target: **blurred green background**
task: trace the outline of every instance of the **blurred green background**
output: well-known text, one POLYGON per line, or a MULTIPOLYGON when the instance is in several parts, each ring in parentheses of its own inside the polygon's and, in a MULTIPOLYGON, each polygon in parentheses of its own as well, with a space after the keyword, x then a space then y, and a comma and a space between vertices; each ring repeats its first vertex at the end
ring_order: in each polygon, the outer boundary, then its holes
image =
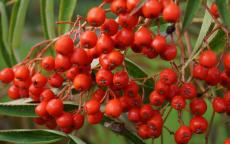
MULTIPOLYGON (((14 48, 16 57, 19 61, 23 59, 26 55, 32 46, 37 43, 44 40, 44 37, 41 18, 40 17, 40 0, 30 0, 28 8, 25 19, 25 24, 22 32, 20 45, 16 48, 14 48)), ((89 144, 127 144, 132 143, 125 138, 114 133, 100 125, 95 126, 91 126, 87 124, 82 129, 77 132, 77 136, 81 138, 84 141, 89 144)), ((210 135, 210 144, 221 144, 225 138, 230 137, 230 127, 224 124, 229 121, 229 118, 221 114, 217 114, 210 135)), ((151 60, 146 58, 143 56, 129 52, 128 57, 140 66, 150 75, 155 73, 170 65, 157 59, 151 60)), ((0 129, 9 129, 32 128, 38 128, 32 122, 32 120, 27 118, 16 118, 4 116, 0 116, 0 129)), ((89 8, 99 4, 102 0, 78 0, 77 5, 74 11, 73 20, 78 15, 85 16, 89 8)), ((199 11, 196 15, 197 21, 190 26, 188 31, 191 37, 193 47, 197 37, 202 23, 202 18, 204 11, 201 7, 199 11)), ((165 125, 174 131, 178 128, 177 116, 177 112, 173 110, 165 125)), ((173 135, 170 135, 164 128, 163 132, 164 138, 164 144, 173 144, 174 140, 173 135)), ((204 135, 195 135, 192 140, 189 144, 204 144, 205 140, 204 135)), ((0 91, 1 89, 0 97, 0 101, 3 102, 8 101, 6 94, 7 86, 0 84, 0 91)), ((10 0, 8 1, 4 1, 8 17, 9 18, 11 14, 12 10, 12 5, 14 4, 14 0, 10 0)), ((55 0, 54 11, 54 21, 58 21, 59 4, 59 0, 55 0)), ((1 69, 7 66, 3 58, 4 52, 0 48, 0 69, 1 69)), ((207 100, 208 108, 209 108, 205 115, 205 117, 209 120, 211 116, 212 112, 209 100, 207 100)), ((191 116, 188 112, 184 112, 183 116, 185 123, 188 125, 191 116)), ((186 1, 182 1, 181 5, 182 9, 182 12, 184 12, 186 1)), ((160 138, 155 140, 155 144, 160 144, 160 138)), ((149 140, 145 143, 151 144, 153 140, 149 140)), ((166 26, 162 26, 162 31, 165 31, 166 26)), ((55 25, 56 30, 57 29, 57 25, 55 25)), ((0 142, 2 144, 5 142, 0 142)))

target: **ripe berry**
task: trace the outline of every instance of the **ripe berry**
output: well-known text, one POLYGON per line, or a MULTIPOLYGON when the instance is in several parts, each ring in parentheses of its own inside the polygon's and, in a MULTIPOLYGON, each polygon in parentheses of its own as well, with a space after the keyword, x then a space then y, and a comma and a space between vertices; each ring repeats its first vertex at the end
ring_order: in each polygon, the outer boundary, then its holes
POLYGON ((47 103, 48 102, 42 102, 36 106, 35 111, 35 112, 38 116, 43 117, 47 116, 47 114, 48 114, 46 109, 47 103))
POLYGON ((13 83, 14 83, 15 86, 21 89, 28 89, 31 84, 31 80, 29 79, 28 79, 24 81, 22 81, 18 79, 14 79, 13 83))
POLYGON ((33 79, 31 79, 34 86, 40 88, 45 86, 47 82, 47 78, 43 75, 41 73, 37 73, 31 78, 33 79))
POLYGON ((176 58, 177 54, 177 49, 175 45, 176 44, 167 44, 165 48, 165 51, 161 53, 160 52, 160 56, 163 60, 170 61, 176 58))
POLYGON ((95 7, 93 8, 92 8, 88 11, 87 18, 86 18, 88 23, 92 26, 97 27, 103 24, 105 20, 106 16, 105 10, 99 7, 95 7))
POLYGON ((141 0, 127 0, 127 8, 128 12, 130 12, 135 8, 136 8, 140 1, 141 0))
POLYGON ((218 8, 216 4, 217 3, 212 3, 211 7, 210 8, 211 14, 216 18, 220 17, 219 16, 218 8))
POLYGON ((145 27, 141 27, 136 33, 135 31, 134 40, 134 44, 138 46, 149 46, 151 44, 152 38, 152 33, 149 29, 145 27))
POLYGON ((46 58, 45 56, 41 62, 41 67, 47 71, 50 71, 54 69, 55 67, 55 61, 53 57, 51 56, 47 56, 46 58))
POLYGON ((115 50, 111 51, 108 55, 108 62, 111 64, 109 65, 120 66, 124 60, 124 57, 122 53, 121 55, 121 52, 115 50))
POLYGON ((172 84, 176 82, 177 80, 177 76, 176 72, 175 72, 171 69, 167 68, 169 69, 164 69, 164 70, 160 72, 160 79, 163 83, 171 85, 172 84))
POLYGON ((160 15, 162 11, 162 7, 161 3, 157 0, 151 0, 147 1, 143 6, 142 9, 142 13, 144 17, 149 18, 156 18, 160 15))
POLYGON ((185 108, 186 104, 186 103, 185 99, 181 96, 175 96, 172 98, 171 105, 172 107, 177 110, 181 110, 185 108))
POLYGON ((197 91, 195 86, 193 85, 195 84, 189 83, 184 83, 180 89, 180 93, 183 97, 187 99, 191 99, 197 96, 197 91))
POLYGON ((49 77, 48 82, 50 86, 57 88, 61 87, 64 80, 62 76, 60 74, 57 73, 53 74, 53 75, 49 77))
POLYGON ((220 97, 215 97, 212 102, 212 106, 215 112, 222 113, 226 111, 226 104, 224 99, 220 97))
POLYGON ((98 39, 96 33, 92 31, 85 31, 85 32, 81 34, 80 39, 80 43, 83 48, 91 48, 95 46, 97 42, 98 39))
POLYGON ((11 83, 9 82, 13 81, 14 77, 14 73, 12 69, 10 68, 6 68, 1 71, 0 72, 0 81, 2 81, 4 83, 11 83))
POLYGON ((42 88, 44 87, 35 87, 34 85, 30 85, 29 89, 29 93, 32 95, 40 96, 40 95, 44 89, 42 88))
POLYGON ((230 144, 230 138, 224 140, 224 144, 230 144))
POLYGON ((107 35, 104 34, 100 36, 97 42, 96 47, 99 54, 103 54, 102 53, 106 54, 112 51, 114 47, 114 43, 111 37, 107 35))
POLYGON ((60 115, 60 116, 56 118, 56 122, 58 126, 62 128, 66 128, 72 126, 73 122, 73 119, 72 114, 65 112, 64 113, 60 115))
POLYGON ((224 99, 226 106, 226 110, 230 112, 230 91, 227 91, 224 95, 224 99))
POLYGON ((96 124, 100 123, 102 121, 103 117, 103 113, 100 111, 97 113, 92 115, 88 115, 87 118, 88 122, 93 125, 96 124))
POLYGON ((153 117, 147 122, 148 126, 152 129, 152 132, 151 137, 157 138, 158 137, 161 135, 163 124, 164 123, 163 120, 162 116, 160 114, 157 114, 153 115, 153 117))
POLYGON ((74 43, 72 39, 67 35, 61 37, 56 41, 55 46, 55 50, 59 53, 63 55, 68 55, 72 53, 74 48, 74 43))
POLYGON ((137 95, 139 90, 139 86, 137 85, 135 81, 129 81, 128 85, 124 88, 124 95, 127 96, 133 97, 137 95))
POLYGON ((66 77, 71 80, 73 81, 76 75, 79 74, 79 67, 78 66, 74 66, 70 68, 66 73, 66 77))
POLYGON ((218 68, 214 67, 208 69, 208 73, 206 77, 205 76, 205 80, 207 83, 208 84, 212 86, 217 85, 220 81, 220 74, 221 74, 218 68))
POLYGON ((224 54, 223 58, 223 62, 225 69, 230 69, 230 52, 228 52, 224 54))
POLYGON ((121 101, 120 103, 119 99, 113 99, 109 101, 108 102, 105 107, 105 114, 112 117, 117 118, 120 116, 123 110, 122 111, 121 101))
POLYGON ((55 96, 53 92, 49 89, 47 89, 43 91, 40 96, 41 96, 41 101, 47 101, 47 102, 54 98, 55 98, 55 96))
POLYGON ((55 56, 55 67, 56 71, 61 72, 63 72, 69 69, 71 66, 72 65, 68 56, 64 56, 60 54, 57 54, 56 58, 55 56))
POLYGON ((137 108, 133 108, 129 110, 128 113, 128 120, 132 122, 136 123, 141 121, 140 111, 141 110, 137 108))
POLYGON ((152 59, 158 56, 158 53, 154 50, 156 49, 152 49, 154 48, 143 46, 145 47, 140 48, 142 49, 141 52, 149 58, 152 59))
POLYGON ((112 36, 116 34, 118 30, 119 26, 117 22, 113 19, 106 19, 105 21, 101 26, 101 32, 108 35, 112 36))
POLYGON ((99 88, 92 94, 92 95, 91 99, 96 100, 100 102, 101 102, 101 101, 103 98, 105 94, 105 91, 99 88))
POLYGON ((192 100, 190 104, 190 109, 192 114, 199 116, 203 115, 206 111, 207 109, 207 105, 205 101, 206 100, 204 100, 200 98, 196 98, 192 100))
POLYGON ((124 14, 120 14, 118 18, 118 21, 119 25, 123 27, 123 28, 132 29, 138 24, 138 19, 139 17, 135 15, 131 15, 128 13, 124 14))
POLYGON ((84 110, 85 110, 87 114, 94 114, 100 111, 100 102, 99 102, 96 100, 89 100, 89 102, 88 100, 84 106, 84 110))
POLYGON ((121 72, 116 72, 113 77, 113 83, 116 87, 121 88, 125 88, 123 87, 127 86, 129 79, 128 73, 124 71, 119 71, 121 72))
POLYGON ((76 130, 80 129, 83 125, 84 123, 84 116, 81 114, 74 114, 73 117, 73 125, 76 130))
POLYGON ((114 13, 118 15, 119 14, 127 12, 126 11, 126 1, 122 0, 113 0, 110 6, 111 11, 114 13))
POLYGON ((122 30, 118 31, 116 35, 115 34, 113 38, 114 40, 116 49, 117 48, 124 49, 132 44, 134 39, 134 34, 132 30, 126 29, 123 28, 122 30))
POLYGON ((151 47, 155 49, 157 53, 163 53, 165 51, 166 47, 166 38, 164 36, 158 35, 157 36, 156 35, 151 43, 151 47))
POLYGON ((104 86, 108 86, 112 84, 113 80, 113 75, 111 71, 103 69, 100 69, 96 74, 96 81, 98 85, 103 87, 104 86))
POLYGON ((208 73, 208 69, 207 69, 201 65, 195 65, 193 69, 193 77, 199 79, 204 80, 206 77, 208 73))
POLYGON ((53 119, 49 120, 48 120, 45 125, 48 129, 55 129, 57 126, 56 121, 53 119))
POLYGON ((220 76, 220 83, 223 87, 228 88, 230 88, 230 78, 227 74, 226 70, 222 72, 220 76))
POLYGON ((152 131, 148 125, 144 124, 142 125, 140 125, 137 129, 137 133, 142 139, 146 139, 151 137, 151 135, 152 131))
POLYGON ((176 132, 174 136, 175 140, 178 144, 187 144, 190 140, 192 136, 192 133, 189 127, 185 126, 181 126, 176 132))
POLYGON ((74 86, 76 90, 80 91, 84 91, 88 90, 91 86, 92 81, 90 76, 85 74, 78 74, 75 78, 73 84, 74 82, 74 86))
POLYGON ((169 86, 161 81, 157 81, 155 85, 155 89, 158 94, 159 92, 159 94, 164 96, 168 95, 169 91, 169 86))
POLYGON ((160 106, 164 103, 165 97, 164 95, 161 95, 155 91, 153 91, 150 95, 149 100, 150 98, 150 103, 155 106, 160 106))
POLYGON ((34 122, 39 125, 44 125, 46 121, 42 118, 40 117, 38 118, 34 118, 33 121, 34 122))
POLYGON ((71 57, 71 63, 75 64, 79 66, 84 66, 89 64, 90 63, 88 54, 87 54, 85 50, 80 48, 76 48, 74 51, 74 52, 71 57))
POLYGON ((200 54, 199 61, 199 63, 203 66, 210 68, 216 66, 217 62, 217 57, 215 53, 216 52, 214 52, 210 50, 207 50, 203 52, 200 54))
POLYGON ((149 120, 153 115, 154 113, 152 106, 148 104, 146 104, 142 106, 140 110, 140 115, 142 120, 145 121, 149 120))
POLYGON ((51 100, 47 103, 46 110, 51 116, 57 117, 61 115, 63 111, 64 106, 62 100, 58 99, 53 99, 51 100))
POLYGON ((12 99, 16 99, 20 98, 19 90, 20 89, 13 85, 8 89, 8 93, 7 93, 10 98, 12 99))
POLYGON ((192 132, 196 134, 200 134, 204 133, 207 129, 208 125, 208 123, 206 119, 200 116, 197 116, 193 118, 190 120, 190 128, 192 132))
POLYGON ((163 18, 165 21, 174 23, 178 21, 180 18, 180 9, 178 5, 177 5, 173 2, 172 2, 166 6, 163 10, 163 18))
POLYGON ((15 73, 15 78, 21 81, 25 81, 29 78, 30 74, 30 73, 29 69, 25 66, 20 66, 16 68, 15 73))

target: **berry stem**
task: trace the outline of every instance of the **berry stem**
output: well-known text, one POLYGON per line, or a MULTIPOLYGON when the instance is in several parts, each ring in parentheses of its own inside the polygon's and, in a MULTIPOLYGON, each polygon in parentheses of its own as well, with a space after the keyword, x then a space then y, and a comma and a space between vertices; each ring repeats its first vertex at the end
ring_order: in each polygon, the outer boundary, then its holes
POLYGON ((205 144, 208 144, 209 135, 211 131, 211 129, 214 119, 215 115, 215 111, 213 109, 213 111, 210 121, 208 129, 205 136, 205 144))

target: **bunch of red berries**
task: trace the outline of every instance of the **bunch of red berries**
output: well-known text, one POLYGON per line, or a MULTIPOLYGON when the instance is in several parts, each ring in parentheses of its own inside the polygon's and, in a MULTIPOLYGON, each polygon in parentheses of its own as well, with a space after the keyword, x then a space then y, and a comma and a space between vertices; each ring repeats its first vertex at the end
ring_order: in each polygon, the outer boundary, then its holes
MULTIPOLYGON (((34 101, 39 103, 36 108, 35 111, 39 118, 35 119, 35 122, 48 128, 53 129, 57 128, 67 133, 69 133, 82 127, 84 123, 85 115, 89 124, 96 124, 100 123, 105 115, 114 119, 119 117, 123 114, 127 114, 128 118, 135 126, 137 130, 137 134, 143 139, 156 138, 161 135, 164 124, 167 117, 163 118, 165 107, 170 103, 172 108, 178 111, 179 121, 181 125, 175 133, 175 140, 178 144, 182 144, 188 143, 193 134, 201 134, 206 132, 208 127, 208 121, 201 116, 207 111, 207 105, 205 100, 206 92, 199 93, 195 85, 191 82, 185 82, 180 80, 181 74, 176 65, 176 69, 166 68, 160 72, 155 80, 154 89, 149 96, 148 104, 144 102, 144 93, 141 92, 143 85, 138 85, 137 80, 129 75, 126 69, 125 60, 126 51, 130 48, 136 53, 141 53, 151 59, 160 56, 162 60, 171 61, 177 56, 177 49, 172 38, 169 43, 167 39, 168 34, 172 37, 175 23, 180 19, 180 9, 177 4, 170 0, 148 0, 139 10, 137 8, 141 0, 105 0, 102 4, 89 10, 85 22, 81 23, 82 17, 75 22, 73 29, 67 34, 59 37, 50 43, 55 42, 56 57, 48 56, 43 57, 40 52, 36 58, 31 60, 27 59, 12 68, 6 68, 0 72, 0 80, 4 83, 11 83, 12 85, 8 90, 8 96, 13 99, 24 98, 30 97, 34 101), (161 16, 165 22, 172 23, 164 36, 159 29, 155 34, 149 27, 152 20, 158 23, 161 16), (190 121, 189 126, 185 126, 181 117, 181 113, 186 107, 186 102, 190 103, 190 111, 193 117, 190 121), (69 112, 65 110, 63 100, 78 102, 79 107, 75 111, 69 112), (105 18, 108 12, 115 14, 118 18, 105 18), (103 9, 103 5, 110 5, 110 9, 103 9), (77 92, 77 96, 73 96, 73 89, 77 92), (80 26, 74 31, 76 25, 80 26), (98 63, 95 67, 92 63, 98 63)), ((223 59, 225 70, 221 73, 218 67, 218 59, 215 53, 211 49, 201 53, 198 63, 194 66, 193 73, 193 78, 206 81, 207 85, 214 86, 220 84, 226 88, 230 88, 230 53, 224 54, 223 59)), ((216 112, 230 114, 230 92, 226 91, 224 98, 218 97, 213 98, 213 107, 216 112)), ((150 78, 144 78, 145 81, 150 78)))

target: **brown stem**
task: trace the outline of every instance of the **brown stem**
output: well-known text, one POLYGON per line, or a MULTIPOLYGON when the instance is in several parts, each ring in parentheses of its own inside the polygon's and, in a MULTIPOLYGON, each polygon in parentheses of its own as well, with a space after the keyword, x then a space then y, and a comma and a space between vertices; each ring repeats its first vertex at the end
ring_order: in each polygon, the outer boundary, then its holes
POLYGON ((167 119, 171 112, 173 108, 171 106, 170 108, 166 115, 164 119, 164 121, 165 123, 167 119))
POLYGON ((205 144, 208 144, 209 135, 211 131, 211 129, 214 119, 215 115, 215 111, 213 109, 213 111, 210 121, 208 129, 205 136, 205 144))
MULTIPOLYGON (((192 47, 191 43, 190 38, 187 31, 185 31, 184 35, 187 48, 188 53, 188 57, 190 57, 192 53, 192 47)), ((193 69, 193 62, 192 62, 189 64, 190 68, 190 73, 192 73, 193 69)))
POLYGON ((171 129, 164 125, 163 128, 167 130, 171 136, 172 135, 175 133, 171 130, 171 129))

